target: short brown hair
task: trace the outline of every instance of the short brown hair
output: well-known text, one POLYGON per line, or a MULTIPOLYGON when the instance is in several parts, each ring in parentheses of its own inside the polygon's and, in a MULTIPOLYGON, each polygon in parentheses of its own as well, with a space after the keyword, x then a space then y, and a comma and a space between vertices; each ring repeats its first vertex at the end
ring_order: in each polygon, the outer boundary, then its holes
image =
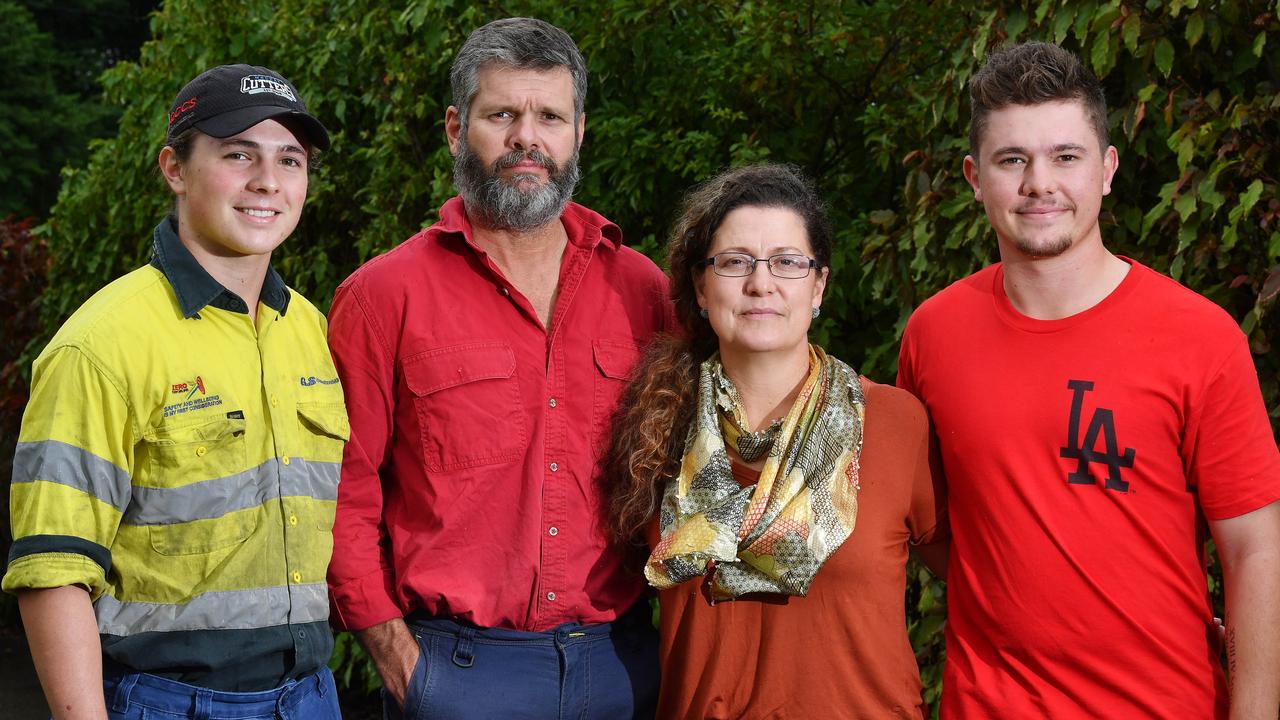
POLYGON ((971 154, 978 160, 979 143, 986 126, 989 113, 1011 105, 1036 105, 1053 101, 1078 100, 1084 104, 1088 118, 1092 122, 1101 147, 1105 149, 1110 144, 1105 96, 1100 83, 1075 54, 1056 45, 1042 42, 1029 42, 1006 48, 992 54, 986 63, 971 79, 969 84, 972 109, 969 136, 971 154))

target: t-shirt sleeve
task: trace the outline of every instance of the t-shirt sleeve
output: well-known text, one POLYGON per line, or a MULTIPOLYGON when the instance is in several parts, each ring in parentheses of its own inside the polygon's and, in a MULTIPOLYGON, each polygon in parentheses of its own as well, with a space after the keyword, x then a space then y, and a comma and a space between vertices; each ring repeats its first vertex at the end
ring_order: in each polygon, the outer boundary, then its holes
POLYGON ((1260 508, 1280 498, 1280 456, 1261 395, 1256 370, 1244 336, 1238 333, 1221 367, 1210 376, 1199 402, 1189 411, 1183 446, 1183 458, 1190 483, 1198 489, 1201 504, 1208 519, 1219 520, 1239 516, 1260 508))
POLYGON ((131 496, 136 424, 120 384, 77 347, 62 346, 39 358, 34 368, 31 395, 24 416, 15 453, 10 501, 13 541, 2 589, 12 591, 79 585, 87 588, 95 601, 104 591, 112 560, 111 547, 131 496))

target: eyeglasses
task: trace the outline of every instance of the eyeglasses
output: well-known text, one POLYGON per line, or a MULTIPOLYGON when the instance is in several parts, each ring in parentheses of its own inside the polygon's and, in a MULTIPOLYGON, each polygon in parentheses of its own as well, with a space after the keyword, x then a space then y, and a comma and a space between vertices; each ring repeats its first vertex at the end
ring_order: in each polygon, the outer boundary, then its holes
POLYGON ((812 268, 819 267, 816 260, 800 254, 780 254, 762 258, 756 258, 750 254, 739 252, 723 252, 701 261, 700 266, 710 266, 715 274, 725 277, 746 277, 753 273, 757 263, 766 263, 770 273, 775 277, 789 279, 800 279, 808 276, 812 268))

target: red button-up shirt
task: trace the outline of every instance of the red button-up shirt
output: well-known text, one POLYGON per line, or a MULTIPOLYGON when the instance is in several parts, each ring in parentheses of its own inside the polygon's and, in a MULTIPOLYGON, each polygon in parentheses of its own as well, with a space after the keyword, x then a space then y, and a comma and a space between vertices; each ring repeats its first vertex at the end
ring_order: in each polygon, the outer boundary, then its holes
POLYGON ((460 198, 445 203, 438 223, 361 267, 337 289, 330 316, 330 344, 347 397, 352 434, 344 455, 329 577, 334 621, 346 629, 361 629, 417 611, 469 621, 481 626, 540 631, 569 622, 610 622, 636 601, 643 587, 640 575, 623 571, 619 557, 609 549, 600 512, 599 472, 612 410, 644 343, 672 324, 665 277, 647 258, 622 244, 620 230, 600 215, 571 202, 561 218, 568 235, 550 327, 545 329, 531 304, 473 241, 460 198))

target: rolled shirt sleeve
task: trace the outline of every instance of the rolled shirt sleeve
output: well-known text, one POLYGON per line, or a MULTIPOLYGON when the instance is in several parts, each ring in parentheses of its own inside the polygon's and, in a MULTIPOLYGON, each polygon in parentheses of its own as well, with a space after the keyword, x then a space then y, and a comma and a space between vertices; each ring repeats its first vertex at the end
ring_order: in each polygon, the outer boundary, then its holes
POLYGON ((78 347, 64 346, 47 350, 35 363, 31 397, 25 412, 15 454, 11 492, 11 517, 14 540, 2 588, 7 591, 80 585, 88 589, 95 600, 104 592, 111 563, 110 549, 131 494, 131 473, 138 430, 119 383, 78 347))

